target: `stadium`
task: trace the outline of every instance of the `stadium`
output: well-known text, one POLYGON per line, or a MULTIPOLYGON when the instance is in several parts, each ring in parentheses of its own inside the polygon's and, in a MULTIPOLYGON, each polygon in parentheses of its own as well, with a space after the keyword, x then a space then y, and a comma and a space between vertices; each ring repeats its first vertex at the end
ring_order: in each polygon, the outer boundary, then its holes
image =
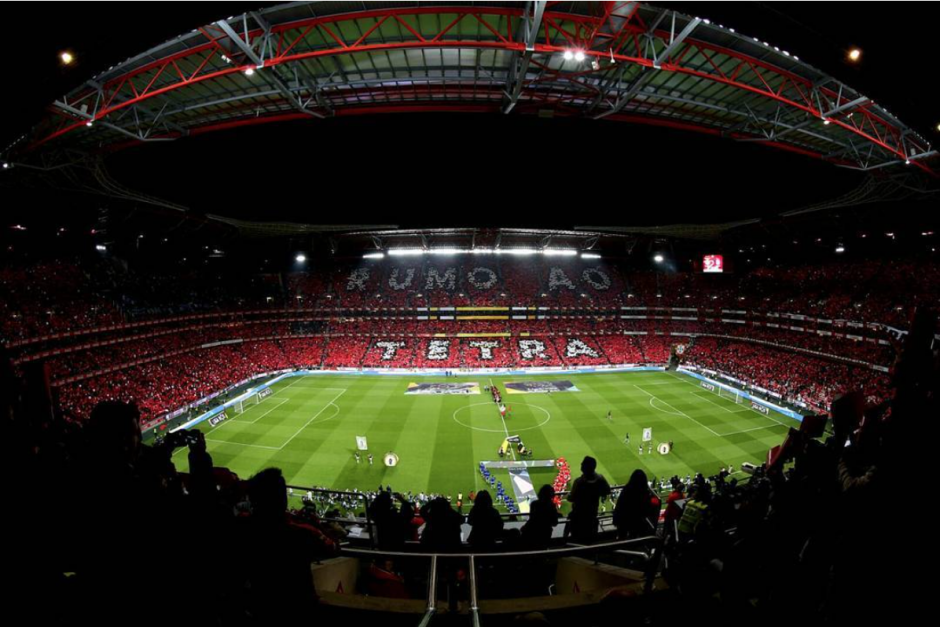
POLYGON ((10 70, 0 141, 3 264, 0 270, 0 334, 6 475, 11 489, 12 615, 43 623, 260 625, 332 621, 416 625, 606 625, 615 620, 670 625, 702 620, 724 625, 854 624, 886 611, 900 621, 923 600, 910 551, 892 542, 913 504, 930 422, 940 416, 940 259, 936 250, 940 228, 940 115, 930 107, 929 10, 910 8, 905 36, 886 32, 881 14, 851 16, 831 3, 529 2, 294 2, 244 10, 222 4, 112 3, 91 20, 87 2, 32 9, 7 44, 30 55, 10 70))

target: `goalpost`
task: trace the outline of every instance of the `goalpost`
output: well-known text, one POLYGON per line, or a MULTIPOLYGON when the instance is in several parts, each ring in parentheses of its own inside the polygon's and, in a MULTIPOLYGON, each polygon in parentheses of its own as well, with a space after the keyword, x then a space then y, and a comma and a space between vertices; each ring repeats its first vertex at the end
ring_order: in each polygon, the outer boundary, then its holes
POLYGON ((707 391, 738 404, 743 403, 745 399, 742 392, 739 390, 730 386, 720 385, 714 382, 709 382, 704 380, 700 382, 700 386, 707 391))
POLYGON ((739 404, 744 400, 738 390, 730 390, 720 386, 718 388, 718 393, 719 397, 725 398, 739 404))
POLYGON ((248 409, 258 404, 274 392, 269 388, 264 388, 257 393, 236 402, 233 406, 233 410, 236 415, 244 413, 248 409))

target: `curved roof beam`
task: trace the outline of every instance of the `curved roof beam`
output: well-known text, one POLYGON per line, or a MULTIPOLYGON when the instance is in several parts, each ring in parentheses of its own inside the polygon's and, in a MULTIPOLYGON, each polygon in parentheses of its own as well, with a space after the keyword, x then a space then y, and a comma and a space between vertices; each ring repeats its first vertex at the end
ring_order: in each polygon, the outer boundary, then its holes
POLYGON ((490 4, 456 2, 449 6, 391 2, 363 10, 348 11, 349 3, 295 2, 233 17, 196 30, 116 66, 60 99, 28 137, 8 151, 18 156, 63 146, 94 151, 120 148, 130 142, 173 138, 244 125, 283 120, 400 111, 475 111, 593 117, 687 129, 772 146, 864 170, 908 165, 937 177, 940 161, 929 142, 862 94, 783 51, 703 19, 635 2, 490 4), (583 52, 585 61, 565 60, 565 51, 583 52))

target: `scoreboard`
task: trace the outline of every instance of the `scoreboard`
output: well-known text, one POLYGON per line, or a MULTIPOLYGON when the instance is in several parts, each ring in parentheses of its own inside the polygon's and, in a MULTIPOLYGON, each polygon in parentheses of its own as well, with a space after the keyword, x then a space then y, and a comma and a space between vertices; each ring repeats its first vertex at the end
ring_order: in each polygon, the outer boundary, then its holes
POLYGON ((704 273, 724 273, 724 260, 722 255, 705 255, 703 258, 702 267, 704 273))

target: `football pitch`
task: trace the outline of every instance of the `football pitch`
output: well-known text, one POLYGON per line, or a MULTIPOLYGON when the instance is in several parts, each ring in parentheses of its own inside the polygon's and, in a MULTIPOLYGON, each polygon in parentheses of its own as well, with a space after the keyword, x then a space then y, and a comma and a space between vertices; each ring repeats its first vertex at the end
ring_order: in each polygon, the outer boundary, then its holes
MULTIPOLYGON (((273 393, 254 405, 246 402, 242 414, 229 409, 227 419, 213 427, 201 422, 215 466, 225 466, 244 479, 267 467, 280 467, 289 485, 368 490, 389 484, 398 492, 457 494, 487 488, 479 469, 480 461, 500 461, 497 451, 507 436, 519 436, 537 461, 567 457, 576 478, 582 457, 592 455, 612 485, 625 483, 636 468, 642 468, 650 478, 702 473, 708 476, 731 464, 738 471, 743 462, 763 463, 770 448, 782 442, 788 428, 799 423, 775 412, 768 416, 702 388, 696 380, 679 372, 633 372, 572 375, 427 377, 315 375, 290 377, 273 384, 273 393), (480 394, 445 394, 406 395, 410 383, 478 383, 480 394), (578 391, 518 394, 507 393, 506 382, 570 381, 578 391), (496 384, 512 414, 504 420, 485 386, 496 384), (354 456, 357 436, 365 436, 376 462, 370 466, 364 452, 359 463, 354 456), (638 450, 645 428, 652 429, 652 453, 638 450), (401 461, 393 468, 382 464, 386 452, 395 452, 401 461), (657 444, 672 441, 673 451, 663 456, 657 452, 657 444)), ((535 488, 554 480, 555 470, 548 468, 530 471, 535 488)), ((180 449, 173 459, 181 471, 187 470, 186 456, 180 449)))

